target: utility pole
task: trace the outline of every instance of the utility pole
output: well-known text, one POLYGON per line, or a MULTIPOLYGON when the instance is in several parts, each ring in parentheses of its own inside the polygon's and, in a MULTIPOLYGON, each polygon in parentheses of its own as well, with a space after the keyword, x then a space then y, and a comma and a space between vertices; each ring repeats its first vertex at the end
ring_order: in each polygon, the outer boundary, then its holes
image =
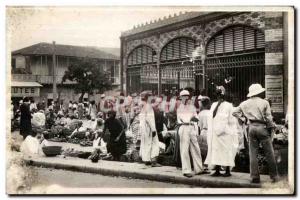
POLYGON ((56 101, 57 96, 57 92, 56 79, 56 52, 55 41, 53 41, 53 56, 52 60, 53 70, 53 101, 56 101))

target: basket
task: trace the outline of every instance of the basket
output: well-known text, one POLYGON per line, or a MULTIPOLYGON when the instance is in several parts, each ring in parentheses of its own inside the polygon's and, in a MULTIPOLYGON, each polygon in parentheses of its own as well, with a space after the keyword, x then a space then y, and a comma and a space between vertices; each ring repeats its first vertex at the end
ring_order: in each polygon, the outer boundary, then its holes
POLYGON ((44 154, 48 157, 59 155, 61 154, 61 151, 62 147, 60 146, 44 146, 46 147, 42 147, 42 150, 44 154))

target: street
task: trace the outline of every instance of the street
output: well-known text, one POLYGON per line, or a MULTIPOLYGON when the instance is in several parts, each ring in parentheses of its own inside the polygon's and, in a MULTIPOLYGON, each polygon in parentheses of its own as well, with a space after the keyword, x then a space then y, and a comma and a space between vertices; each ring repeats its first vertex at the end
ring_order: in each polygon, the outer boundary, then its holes
POLYGON ((134 179, 119 177, 105 176, 97 174, 85 173, 70 171, 54 169, 34 167, 36 168, 32 168, 37 172, 36 182, 33 185, 33 187, 38 186, 49 186, 54 184, 59 185, 63 187, 70 187, 77 188, 75 187, 90 188, 96 187, 99 188, 117 188, 121 187, 134 188, 172 188, 177 187, 182 188, 186 188, 193 187, 188 185, 167 183, 162 182, 134 179))
POLYGON ((34 167, 30 170, 34 171, 35 177, 30 190, 25 193, 30 194, 48 194, 54 193, 59 194, 63 193, 67 194, 82 193, 103 193, 108 188, 192 188, 192 186, 188 185, 167 183, 161 182, 127 178, 119 177, 104 176, 97 174, 85 173, 63 170, 44 168, 34 167))

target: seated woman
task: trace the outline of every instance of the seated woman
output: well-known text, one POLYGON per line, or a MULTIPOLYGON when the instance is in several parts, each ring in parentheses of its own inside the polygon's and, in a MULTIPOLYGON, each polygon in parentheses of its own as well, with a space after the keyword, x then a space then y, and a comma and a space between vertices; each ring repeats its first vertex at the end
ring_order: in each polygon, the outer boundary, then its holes
POLYGON ((80 122, 76 124, 76 128, 75 129, 70 136, 67 137, 69 138, 73 138, 84 139, 87 135, 87 131, 86 127, 81 126, 83 125, 83 123, 81 120, 80 122))
POLYGON ((126 145, 125 130, 121 122, 117 119, 116 118, 116 112, 114 111, 110 111, 106 114, 108 115, 108 119, 105 121, 104 128, 104 134, 107 129, 109 131, 110 135, 107 145, 107 151, 113 156, 113 160, 118 161, 120 160, 120 156, 126 152, 126 145))

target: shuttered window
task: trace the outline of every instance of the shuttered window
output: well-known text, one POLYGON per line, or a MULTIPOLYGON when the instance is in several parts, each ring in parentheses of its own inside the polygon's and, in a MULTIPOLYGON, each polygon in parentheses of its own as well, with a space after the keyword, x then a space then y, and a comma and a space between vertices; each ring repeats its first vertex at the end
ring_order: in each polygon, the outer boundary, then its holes
POLYGON ((265 47, 265 43, 264 34, 258 31, 256 31, 256 48, 264 48, 265 47))
POLYGON ((250 27, 244 26, 234 26, 236 27, 231 27, 222 31, 212 39, 211 39, 207 45, 207 50, 206 48, 207 55, 222 54, 224 53, 239 52, 256 49, 264 48, 265 46, 265 41, 264 34, 261 32, 250 27))
POLYGON ((246 50, 250 49, 254 49, 255 47, 255 30, 253 29, 251 29, 247 27, 246 29, 245 27, 245 48, 246 50))
POLYGON ((234 31, 234 51, 243 51, 244 49, 244 41, 243 28, 241 27, 236 27, 234 31))
POLYGON ((144 45, 140 46, 135 49, 130 53, 128 58, 128 62, 127 62, 129 67, 135 65, 145 64, 154 62, 154 58, 155 54, 152 48, 151 48, 147 46, 144 45))
POLYGON ((222 42, 224 42, 223 37, 225 35, 220 35, 215 38, 215 43, 216 47, 215 48, 215 52, 216 54, 223 53, 224 44, 223 46, 224 43, 222 42))
POLYGON ((211 40, 207 47, 207 54, 210 54, 208 55, 213 54, 215 53, 214 50, 215 49, 214 44, 215 41, 213 40, 211 40))
POLYGON ((178 59, 186 58, 186 55, 191 55, 195 48, 195 42, 193 39, 186 37, 179 37, 181 38, 177 38, 168 43, 162 50, 161 57, 161 61, 175 60, 178 59))

